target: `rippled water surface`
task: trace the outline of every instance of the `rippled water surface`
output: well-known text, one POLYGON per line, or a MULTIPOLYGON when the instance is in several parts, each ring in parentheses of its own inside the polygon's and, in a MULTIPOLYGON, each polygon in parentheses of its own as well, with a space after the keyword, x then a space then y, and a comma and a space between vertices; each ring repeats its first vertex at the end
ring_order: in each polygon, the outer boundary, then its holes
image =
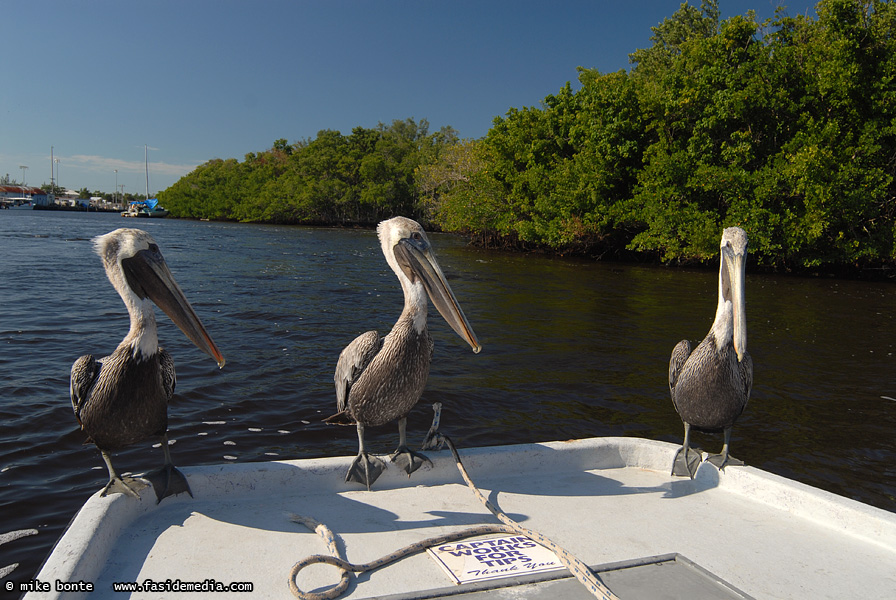
MULTIPOLYGON (((399 285, 383 259, 374 232, 165 220, 125 220, 113 214, 0 211, 0 532, 35 527, 40 534, 0 546, 0 567, 19 561, 13 580, 30 580, 80 505, 108 479, 100 455, 79 430, 69 400, 69 369, 78 355, 110 353, 128 330, 125 307, 107 280, 89 239, 121 226, 143 227, 154 236, 176 278, 228 361, 221 372, 158 310, 161 342, 175 358, 179 384, 168 413, 173 460, 180 466, 356 454, 355 430, 325 425, 320 420, 336 411, 332 376, 339 351, 359 333, 374 328, 385 334, 397 318, 402 301, 399 285)), ((669 398, 667 375, 670 351, 681 338, 702 339, 714 319, 717 273, 497 254, 468 248, 460 237, 432 235, 438 259, 484 347, 476 356, 432 310, 430 320, 437 348, 424 400, 444 402, 442 427, 461 447, 600 436, 639 436, 681 443, 682 427, 669 398)), ((733 432, 732 453, 749 464, 892 511, 896 510, 896 287, 892 284, 747 274, 748 345, 756 366, 752 401, 733 432)), ((159 466, 162 452, 149 441, 115 455, 115 464, 122 470, 139 472, 159 466)), ((393 450, 397 438, 394 426, 368 429, 369 449, 380 454, 393 450)), ((422 439, 432 414, 423 402, 409 415, 409 440, 422 439)), ((721 436, 696 436, 697 444, 717 452, 721 436)))

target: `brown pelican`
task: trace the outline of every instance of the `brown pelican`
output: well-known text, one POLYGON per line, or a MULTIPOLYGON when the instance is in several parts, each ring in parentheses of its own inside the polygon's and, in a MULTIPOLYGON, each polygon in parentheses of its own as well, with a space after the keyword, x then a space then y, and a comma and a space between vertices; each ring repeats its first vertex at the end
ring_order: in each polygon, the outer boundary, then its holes
POLYGON ((111 477, 101 494, 124 493, 138 498, 137 491, 147 485, 136 478, 121 478, 111 464, 111 452, 151 437, 160 436, 165 465, 145 476, 153 485, 159 502, 165 497, 186 491, 192 495, 185 478, 172 464, 167 441, 167 406, 176 384, 174 364, 170 354, 159 346, 153 302, 160 307, 197 347, 212 356, 222 368, 225 360, 205 329, 170 272, 155 241, 147 232, 135 229, 118 229, 93 240, 110 282, 120 295, 130 315, 130 330, 112 354, 99 360, 90 355, 81 356, 72 366, 70 391, 73 408, 81 428, 100 451, 111 477))
POLYGON ((729 456, 729 445, 732 426, 746 407, 751 391, 753 375, 753 363, 747 348, 745 305, 745 266, 747 247, 747 237, 744 231, 736 226, 724 230, 721 240, 721 258, 718 303, 715 320, 709 333, 692 353, 689 341, 683 340, 676 345, 671 356, 669 371, 669 382, 672 401, 684 424, 685 433, 683 445, 676 455, 671 474, 693 478, 700 463, 701 454, 689 447, 691 429, 710 432, 724 431, 724 442, 721 454, 709 456, 708 460, 720 468, 743 463, 729 456))
POLYGON ((481 347, 446 280, 432 251, 431 245, 421 226, 414 221, 403 217, 396 217, 379 224, 377 232, 386 260, 400 281, 404 295, 404 308, 391 332, 382 339, 375 330, 359 336, 341 352, 334 375, 338 413, 325 421, 347 425, 356 423, 359 441, 359 453, 347 473, 346 480, 365 484, 368 489, 386 467, 382 461, 367 454, 364 443, 364 426, 378 426, 398 419, 399 445, 390 458, 409 475, 428 460, 424 455, 411 451, 406 444, 406 417, 421 396, 428 376, 434 345, 427 328, 427 295, 444 318, 457 334, 471 345, 476 354, 481 347))

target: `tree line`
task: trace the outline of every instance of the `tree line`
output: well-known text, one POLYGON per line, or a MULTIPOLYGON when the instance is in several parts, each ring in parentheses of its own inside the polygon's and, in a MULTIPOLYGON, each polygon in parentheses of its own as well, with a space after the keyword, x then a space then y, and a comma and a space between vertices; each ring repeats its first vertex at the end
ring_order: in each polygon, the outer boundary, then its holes
POLYGON ((209 161, 161 194, 162 203, 176 216, 290 223, 369 224, 393 214, 407 214, 440 229, 468 234, 480 243, 596 255, 648 255, 664 261, 706 261, 717 254, 720 229, 737 223, 749 233, 752 260, 772 268, 799 269, 829 266, 856 268, 896 266, 896 2, 889 0, 821 0, 816 7, 817 18, 788 15, 785 8, 760 24, 753 13, 720 20, 717 0, 704 0, 699 8, 686 4, 652 30, 652 46, 630 54, 632 69, 606 73, 579 67, 577 90, 569 83, 534 107, 512 108, 495 122, 484 138, 464 141, 449 127, 430 135, 426 121, 398 121, 372 129, 356 128, 349 137, 330 130, 291 145, 279 139, 269 151, 247 155, 244 161, 209 161))
POLYGON ((430 134, 427 120, 406 119, 373 128, 356 127, 348 137, 334 130, 320 131, 316 138, 290 144, 279 138, 268 151, 246 154, 244 161, 215 159, 200 166, 159 195, 160 201, 173 216, 290 224, 371 225, 396 214, 422 218, 421 203, 414 176, 420 165, 436 163, 444 149, 458 142, 457 133, 450 126, 430 134))

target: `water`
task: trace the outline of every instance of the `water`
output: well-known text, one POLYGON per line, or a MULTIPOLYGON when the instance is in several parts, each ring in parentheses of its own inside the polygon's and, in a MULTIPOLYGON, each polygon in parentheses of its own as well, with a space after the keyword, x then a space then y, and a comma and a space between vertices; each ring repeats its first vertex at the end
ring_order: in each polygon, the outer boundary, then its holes
MULTIPOLYGON (((173 459, 180 466, 356 454, 355 430, 321 423, 336 410, 332 374, 340 350, 359 333, 374 328, 385 334, 401 310, 401 293, 372 232, 166 220, 125 220, 113 214, 0 211, 0 532, 35 527, 40 534, 0 546, 0 567, 19 561, 13 580, 31 579, 77 509, 108 480, 98 450, 84 442, 69 404, 69 370, 74 359, 88 352, 102 356, 113 350, 128 329, 124 306, 108 282, 88 240, 120 226, 143 227, 156 238, 173 273, 228 361, 221 372, 159 310, 160 339, 177 362, 178 388, 169 409, 173 459)), ((502 254, 471 249, 457 236, 433 235, 437 256, 484 348, 478 356, 433 312, 430 321, 437 348, 424 400, 409 416, 409 440, 418 444, 429 425, 431 401, 444 402, 442 428, 462 447, 601 436, 639 436, 681 443, 683 430, 669 398, 667 376, 670 351, 681 338, 700 340, 715 316, 716 273, 502 254)), ((892 511, 896 510, 896 329, 893 284, 747 274, 748 339, 756 370, 752 401, 734 430, 731 453, 749 464, 892 511)), ((114 463, 123 471, 141 472, 160 465, 161 451, 150 441, 116 454, 114 463)), ((386 426, 366 431, 370 449, 381 454, 395 449, 396 428, 386 426)), ((721 436, 695 436, 700 447, 718 452, 721 436)))

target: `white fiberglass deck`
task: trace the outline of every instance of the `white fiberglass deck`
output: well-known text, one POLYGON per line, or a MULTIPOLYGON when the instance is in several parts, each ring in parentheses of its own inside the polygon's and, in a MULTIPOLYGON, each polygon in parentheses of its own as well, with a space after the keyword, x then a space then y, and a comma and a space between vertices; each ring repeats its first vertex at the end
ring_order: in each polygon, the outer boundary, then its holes
MULTIPOLYGON (((632 438, 598 438, 575 441, 459 450, 469 474, 488 498, 525 527, 539 531, 592 566, 677 552, 753 598, 896 598, 896 515, 748 467, 729 467, 722 473, 709 464, 702 465, 694 481, 668 475, 676 445, 632 438)), ((290 513, 308 516, 328 525, 343 543, 347 560, 361 564, 428 537, 473 525, 497 522, 463 483, 449 452, 428 452, 435 466, 408 477, 391 465, 369 492, 342 482, 352 457, 183 468, 196 498, 181 495, 156 504, 152 488, 144 489, 140 501, 120 495, 89 498, 36 578, 55 587, 55 581, 93 583, 89 598, 197 598, 194 593, 112 592, 114 582, 251 582, 252 593, 210 593, 213 598, 292 598, 286 579, 293 564, 306 556, 327 552, 321 538, 289 520, 290 513)), ((360 577, 348 588, 347 599, 409 594, 454 586, 425 552, 360 577)), ((338 581, 336 568, 315 565, 299 574, 302 590, 315 590, 338 581)), ((28 599, 59 597, 56 592, 27 594, 28 599)))

